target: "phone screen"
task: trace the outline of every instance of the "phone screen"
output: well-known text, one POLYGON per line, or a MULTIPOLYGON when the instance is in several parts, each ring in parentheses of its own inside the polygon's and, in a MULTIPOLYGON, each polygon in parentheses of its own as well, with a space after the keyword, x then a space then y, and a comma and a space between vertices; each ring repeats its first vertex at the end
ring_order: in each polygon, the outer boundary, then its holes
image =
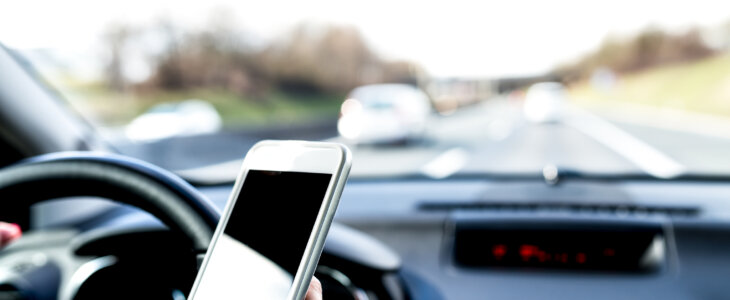
POLYGON ((218 299, 285 299, 293 283, 293 279, 300 263, 330 182, 331 174, 296 172, 280 172, 257 170, 249 170, 223 232, 219 237, 209 257, 193 299, 199 300, 218 299))

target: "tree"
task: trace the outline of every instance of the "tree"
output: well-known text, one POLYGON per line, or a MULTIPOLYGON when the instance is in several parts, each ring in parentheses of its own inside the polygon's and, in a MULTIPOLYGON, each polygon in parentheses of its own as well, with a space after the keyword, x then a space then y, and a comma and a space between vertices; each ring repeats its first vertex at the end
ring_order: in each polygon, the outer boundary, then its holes
POLYGON ((599 68, 607 68, 617 72, 634 72, 658 66, 697 60, 712 55, 716 52, 706 44, 702 37, 700 30, 696 28, 692 28, 682 33, 672 34, 655 27, 649 27, 632 37, 626 38, 608 37, 595 52, 590 53, 574 63, 557 67, 554 72, 566 78, 577 79, 587 77, 599 68))
POLYGON ((128 63, 127 58, 127 47, 134 34, 134 30, 125 24, 111 24, 106 30, 103 36, 103 41, 108 54, 104 75, 109 88, 117 92, 127 92, 129 84, 124 71, 124 66, 128 63))

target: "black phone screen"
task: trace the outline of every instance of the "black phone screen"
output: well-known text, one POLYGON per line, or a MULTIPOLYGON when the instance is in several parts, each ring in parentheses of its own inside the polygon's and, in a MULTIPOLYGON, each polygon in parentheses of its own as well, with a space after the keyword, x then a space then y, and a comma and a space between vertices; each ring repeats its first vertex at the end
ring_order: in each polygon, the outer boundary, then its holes
POLYGON ((200 300, 213 299, 284 299, 293 282, 293 278, 301 261, 331 178, 331 174, 296 172, 280 172, 257 170, 249 170, 223 232, 209 255, 208 262, 200 280, 194 299, 200 300))

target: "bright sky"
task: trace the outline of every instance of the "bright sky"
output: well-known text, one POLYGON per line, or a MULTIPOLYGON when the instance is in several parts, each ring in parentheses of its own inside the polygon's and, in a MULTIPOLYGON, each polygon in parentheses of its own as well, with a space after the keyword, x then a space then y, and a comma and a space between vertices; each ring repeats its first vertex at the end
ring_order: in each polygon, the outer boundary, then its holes
POLYGON ((360 29, 373 47, 386 57, 410 59, 423 65, 430 74, 437 76, 496 76, 533 74, 548 70, 557 64, 571 59, 596 47, 607 34, 625 34, 653 24, 671 28, 683 28, 690 24, 715 25, 730 20, 730 1, 710 0, 672 1, 662 0, 548 1, 544 0, 408 1, 384 0, 351 1, 345 0, 255 0, 203 0, 199 1, 161 0, 98 1, 94 0, 44 1, 27 0, 5 3, 0 11, 0 41, 11 47, 20 49, 48 48, 81 53, 93 48, 106 24, 113 21, 148 24, 164 16, 196 27, 206 23, 214 10, 225 10, 235 14, 244 29, 266 39, 274 38, 298 23, 305 21, 330 22, 354 25, 360 29))

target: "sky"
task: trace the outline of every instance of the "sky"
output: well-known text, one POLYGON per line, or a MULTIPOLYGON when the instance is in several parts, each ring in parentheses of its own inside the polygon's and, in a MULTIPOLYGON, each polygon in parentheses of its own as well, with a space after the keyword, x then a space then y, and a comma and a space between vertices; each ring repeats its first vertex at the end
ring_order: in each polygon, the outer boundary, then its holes
POLYGON ((663 0, 557 1, 529 1, 525 0, 477 1, 450 0, 446 1, 323 0, 289 1, 208 0, 204 1, 160 0, 97 1, 89 0, 48 1, 27 0, 7 2, 0 11, 0 42, 17 49, 47 48, 84 57, 92 52, 107 24, 113 22, 146 25, 165 17, 195 28, 208 23, 215 11, 224 11, 234 16, 241 28, 265 41, 275 39, 300 22, 316 22, 354 25, 359 28, 371 46, 386 58, 412 60, 424 66, 428 73, 437 77, 489 77, 530 75, 545 72, 561 63, 568 62, 596 48, 607 35, 628 35, 650 25, 679 30, 691 25, 714 26, 730 20, 730 1, 706 0, 678 1, 663 0))

